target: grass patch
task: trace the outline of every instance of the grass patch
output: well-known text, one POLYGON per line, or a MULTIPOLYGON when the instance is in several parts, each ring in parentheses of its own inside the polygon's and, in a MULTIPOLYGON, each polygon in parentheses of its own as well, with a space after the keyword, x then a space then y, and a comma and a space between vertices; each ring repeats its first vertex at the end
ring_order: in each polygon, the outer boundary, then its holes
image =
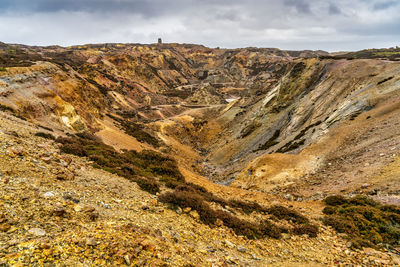
POLYGON ((7 69, 3 67, 0 67, 0 71, 2 72, 7 71, 7 69))
POLYGON ((391 246, 396 246, 400 245, 400 208, 395 206, 387 205, 383 205, 365 196, 358 196, 351 198, 345 198, 342 196, 329 196, 324 201, 327 206, 322 210, 325 215, 323 220, 324 224, 331 226, 339 233, 346 233, 348 239, 352 242, 352 246, 356 248, 365 247, 375 247, 380 244, 385 244, 391 246))

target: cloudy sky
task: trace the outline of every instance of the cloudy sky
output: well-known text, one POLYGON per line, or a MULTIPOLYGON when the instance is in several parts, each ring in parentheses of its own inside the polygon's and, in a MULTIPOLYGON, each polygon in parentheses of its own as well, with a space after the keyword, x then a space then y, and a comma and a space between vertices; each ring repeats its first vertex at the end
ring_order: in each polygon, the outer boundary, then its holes
POLYGON ((69 45, 91 43, 120 42, 127 43, 153 43, 161 36, 164 42, 194 43, 203 44, 210 47, 224 47, 229 48, 253 46, 262 47, 276 47, 284 49, 321 49, 331 51, 349 50, 400 45, 400 0, 37 0, 36 0, 0 0, 0 41, 10 43, 21 43, 35 45, 69 45))

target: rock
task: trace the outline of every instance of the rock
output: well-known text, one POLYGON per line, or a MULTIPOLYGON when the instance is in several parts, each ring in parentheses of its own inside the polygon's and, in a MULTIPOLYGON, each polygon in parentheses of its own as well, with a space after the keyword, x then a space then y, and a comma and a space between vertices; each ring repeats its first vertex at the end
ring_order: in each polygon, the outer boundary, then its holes
POLYGON ((374 189, 369 192, 367 193, 370 195, 377 195, 378 191, 375 189, 374 189))
POLYGON ((200 216, 197 212, 198 211, 193 210, 195 211, 190 211, 189 215, 193 218, 197 220, 199 220, 200 216))
POLYGON ((75 177, 74 173, 70 172, 72 171, 65 170, 65 171, 58 174, 57 173, 56 179, 59 180, 63 181, 64 180, 73 180, 75 177))
POLYGON ((64 155, 60 157, 62 158, 61 159, 65 161, 68 165, 72 162, 72 158, 70 156, 64 155))
POLYGON ((109 204, 105 203, 103 204, 104 208, 109 209, 111 209, 111 206, 109 204))
POLYGON ((11 228, 10 224, 6 223, 2 223, 4 224, 0 224, 0 232, 6 232, 11 228))
POLYGON ((259 261, 262 259, 258 257, 257 258, 256 254, 252 254, 252 258, 255 260, 259 261))
POLYGON ((42 157, 41 160, 48 164, 52 161, 52 157, 48 156, 50 157, 42 157))
POLYGON ((86 207, 81 211, 84 211, 88 217, 91 221, 95 221, 99 216, 99 213, 92 207, 88 206, 86 207))
POLYGON ((155 246, 151 241, 146 239, 147 240, 143 240, 140 244, 143 248, 143 249, 148 251, 153 250, 151 251, 155 250, 155 246))
POLYGON ((174 243, 175 241, 176 243, 180 241, 180 235, 176 233, 174 233, 173 236, 174 243))
POLYGON ((65 193, 63 196, 64 199, 67 200, 74 202, 73 203, 77 204, 81 201, 73 196, 75 195, 70 193, 65 193))
POLYGON ((230 248, 234 248, 235 246, 233 243, 228 240, 226 240, 224 241, 226 245, 230 248))
POLYGON ((97 241, 93 238, 87 238, 86 241, 86 245, 91 246, 96 246, 98 245, 97 241))
POLYGON ((342 238, 346 238, 348 235, 345 233, 338 233, 337 235, 342 238))
POLYGON ((64 167, 65 167, 69 166, 72 161, 72 159, 70 157, 66 156, 62 156, 60 159, 60 165, 64 167))
POLYGON ((80 205, 78 204, 74 206, 74 211, 79 212, 83 210, 83 207, 80 205))
POLYGON ((130 256, 129 255, 125 255, 124 258, 125 262, 129 267, 131 264, 130 256))
POLYGON ((237 249, 239 252, 246 253, 248 250, 242 246, 238 246, 237 249))
POLYGON ((178 214, 182 214, 182 210, 179 206, 176 210, 177 215, 178 214))
POLYGON ((368 162, 363 165, 366 167, 368 167, 370 164, 368 162))
POLYGON ((134 255, 138 255, 143 249, 143 247, 142 246, 139 246, 135 247, 134 251, 134 255))
POLYGON ((372 255, 377 253, 379 251, 374 250, 376 249, 370 248, 364 247, 366 248, 363 248, 364 253, 366 253, 368 255, 372 255))
POLYGON ((50 245, 46 242, 42 242, 40 245, 40 249, 50 249, 50 245))
POLYGON ((43 197, 47 198, 51 198, 55 197, 55 195, 53 191, 50 191, 45 193, 44 192, 43 197))
POLYGON ((362 188, 364 189, 369 187, 370 185, 366 183, 364 184, 362 184, 361 187, 362 188))
POLYGON ((64 217, 66 214, 66 212, 64 208, 63 207, 59 207, 54 210, 54 215, 60 217, 64 217))
POLYGON ((294 198, 291 194, 287 194, 283 197, 286 199, 290 201, 293 201, 294 199, 294 198))
POLYGON ((24 153, 24 149, 21 147, 13 147, 15 148, 11 148, 9 151, 10 156, 22 156, 24 153))
POLYGON ((290 239, 291 236, 289 235, 291 234, 283 233, 282 234, 282 239, 286 240, 290 239))
POLYGON ((349 248, 352 246, 352 242, 348 241, 346 244, 346 247, 349 248))
POLYGON ((33 228, 28 231, 28 232, 33 235, 38 236, 44 236, 46 235, 46 231, 40 228, 33 228))

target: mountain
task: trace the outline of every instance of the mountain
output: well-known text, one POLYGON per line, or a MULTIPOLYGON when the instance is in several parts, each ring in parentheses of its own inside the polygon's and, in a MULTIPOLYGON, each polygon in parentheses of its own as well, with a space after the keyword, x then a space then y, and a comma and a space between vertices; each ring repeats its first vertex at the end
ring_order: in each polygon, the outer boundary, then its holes
POLYGON ((1 146, 0 177, 3 183, 0 213, 0 243, 4 244, 0 258, 5 265, 55 263, 91 265, 118 264, 193 266, 225 266, 235 264, 246 266, 352 263, 392 265, 399 264, 399 199, 400 73, 399 52, 397 48, 335 53, 320 51, 286 51, 273 48, 214 49, 192 44, 102 44, 67 47, 39 47, 0 43, 0 74, 1 146))

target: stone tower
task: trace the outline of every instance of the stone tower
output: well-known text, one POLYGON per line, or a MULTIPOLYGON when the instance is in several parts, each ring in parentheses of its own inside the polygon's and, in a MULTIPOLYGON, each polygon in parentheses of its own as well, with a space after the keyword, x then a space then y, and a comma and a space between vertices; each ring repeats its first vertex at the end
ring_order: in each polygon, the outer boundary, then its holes
POLYGON ((158 38, 158 44, 162 44, 162 39, 160 38, 158 38))

